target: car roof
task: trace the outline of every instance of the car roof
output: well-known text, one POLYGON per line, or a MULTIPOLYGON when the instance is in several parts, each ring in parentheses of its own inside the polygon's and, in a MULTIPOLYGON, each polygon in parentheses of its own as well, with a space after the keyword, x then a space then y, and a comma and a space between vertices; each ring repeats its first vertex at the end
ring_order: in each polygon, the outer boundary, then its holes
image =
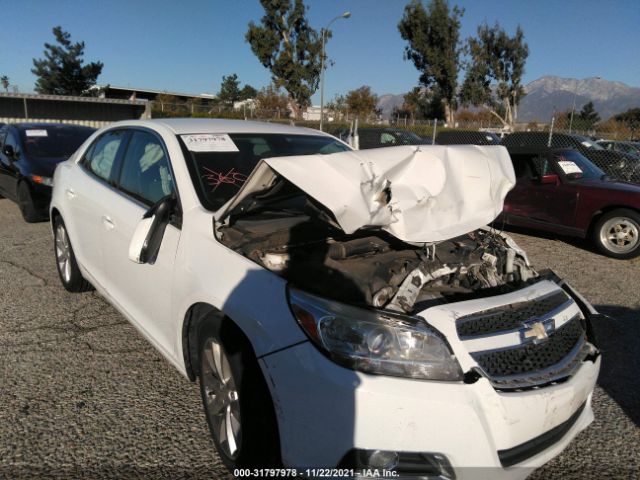
POLYGON ((526 145, 524 146, 507 146, 507 151, 514 154, 525 153, 543 153, 556 152, 573 151, 577 151, 577 149, 570 147, 550 147, 542 145, 526 145))
POLYGON ((44 129, 53 127, 58 128, 62 127, 66 128, 83 129, 87 129, 93 131, 95 130, 95 128, 82 125, 70 124, 63 123, 31 122, 22 122, 18 123, 13 123, 9 125, 14 127, 20 130, 35 129, 44 129))
POLYGON ((251 133, 309 135, 314 135, 331 136, 328 134, 315 129, 300 127, 296 127, 285 124, 241 120, 219 119, 197 118, 163 118, 159 119, 122 121, 112 124, 108 127, 121 126, 141 126, 152 127, 161 125, 169 129, 178 135, 183 134, 222 133, 251 133))

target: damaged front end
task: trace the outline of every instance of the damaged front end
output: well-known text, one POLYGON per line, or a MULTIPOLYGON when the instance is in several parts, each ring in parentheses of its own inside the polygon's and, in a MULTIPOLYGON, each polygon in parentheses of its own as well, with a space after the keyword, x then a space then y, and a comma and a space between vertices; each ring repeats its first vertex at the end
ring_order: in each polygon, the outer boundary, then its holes
POLYGON ((561 290, 560 283, 543 278, 531 267, 525 254, 508 236, 484 226, 500 213, 505 195, 513 185, 513 171, 502 147, 443 147, 423 156, 420 149, 404 147, 363 154, 352 152, 323 156, 269 159, 258 166, 241 191, 216 216, 215 233, 220 243, 289 281, 290 303, 296 319, 312 341, 336 362, 361 371, 423 379, 473 382, 485 376, 496 389, 521 389, 554 382, 571 375, 583 360, 598 354, 587 335, 589 316, 581 313, 582 306, 561 290), (557 304, 544 300, 550 295, 557 304))
POLYGON ((506 237, 490 229, 480 229, 450 240, 418 246, 400 241, 383 232, 371 232, 358 235, 347 235, 328 225, 319 224, 303 213, 285 218, 267 218, 262 213, 258 218, 250 216, 238 219, 233 225, 220 230, 222 242, 234 250, 288 280, 297 287, 314 294, 351 304, 391 310, 411 314, 433 305, 486 294, 504 293, 520 288, 526 281, 538 275, 529 265, 523 252, 506 237))
POLYGON ((502 147, 470 147, 431 147, 427 150, 414 147, 382 149, 364 154, 357 152, 269 159, 261 161, 238 195, 216 214, 219 239, 230 248, 290 281, 293 285, 315 294, 349 303, 411 314, 426 305, 446 302, 453 298, 492 289, 497 293, 512 290, 536 275, 522 251, 507 237, 482 226, 493 220, 502 209, 504 198, 515 182, 509 157, 502 147))

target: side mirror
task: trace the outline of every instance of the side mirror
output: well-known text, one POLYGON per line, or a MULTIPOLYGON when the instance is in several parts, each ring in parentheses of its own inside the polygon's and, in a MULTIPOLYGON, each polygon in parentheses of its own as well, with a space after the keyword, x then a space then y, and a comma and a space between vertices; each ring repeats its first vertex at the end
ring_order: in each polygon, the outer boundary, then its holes
POLYGON ((162 198, 147 211, 136 227, 129 246, 129 259, 135 263, 142 264, 146 263, 151 264, 155 263, 163 238, 164 232, 176 205, 176 201, 175 196, 171 195, 162 198))
POLYGON ((556 185, 559 183, 559 179, 558 175, 554 174, 550 174, 546 175, 543 175, 540 179, 540 184, 552 184, 556 185))
POLYGON ((13 159, 15 155, 15 151, 12 145, 4 145, 3 150, 4 155, 5 155, 10 158, 8 159, 13 159))

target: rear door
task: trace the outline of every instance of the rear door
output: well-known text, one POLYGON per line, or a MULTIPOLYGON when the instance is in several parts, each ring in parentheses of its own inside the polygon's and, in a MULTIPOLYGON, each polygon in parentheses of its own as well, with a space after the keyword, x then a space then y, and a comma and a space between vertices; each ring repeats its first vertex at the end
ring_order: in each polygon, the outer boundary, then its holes
POLYGON ((108 276, 106 283, 107 290, 114 300, 147 335, 159 342, 158 346, 168 351, 173 332, 171 326, 171 297, 174 263, 181 232, 179 218, 174 218, 166 228, 158 255, 153 264, 136 264, 128 258, 129 246, 135 229, 149 207, 168 195, 177 195, 167 150, 160 136, 150 130, 132 129, 129 143, 122 159, 116 184, 118 191, 111 194, 108 202, 101 206, 102 215, 108 219, 107 227, 103 232, 104 257, 108 276))

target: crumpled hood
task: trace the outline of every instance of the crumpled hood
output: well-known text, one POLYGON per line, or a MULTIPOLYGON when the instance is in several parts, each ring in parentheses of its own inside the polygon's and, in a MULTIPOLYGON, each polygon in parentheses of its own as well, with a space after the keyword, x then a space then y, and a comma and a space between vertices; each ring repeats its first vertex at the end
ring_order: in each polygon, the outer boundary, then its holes
POLYGON ((501 146, 403 146, 323 155, 294 156, 263 159, 257 166, 238 194, 216 212, 216 220, 221 220, 250 193, 262 190, 272 184, 278 175, 285 178, 331 211, 342 229, 349 234, 363 227, 379 227, 405 242, 426 243, 449 239, 476 229, 493 221, 502 210, 505 196, 515 184, 515 177, 511 161, 506 149, 501 146))

